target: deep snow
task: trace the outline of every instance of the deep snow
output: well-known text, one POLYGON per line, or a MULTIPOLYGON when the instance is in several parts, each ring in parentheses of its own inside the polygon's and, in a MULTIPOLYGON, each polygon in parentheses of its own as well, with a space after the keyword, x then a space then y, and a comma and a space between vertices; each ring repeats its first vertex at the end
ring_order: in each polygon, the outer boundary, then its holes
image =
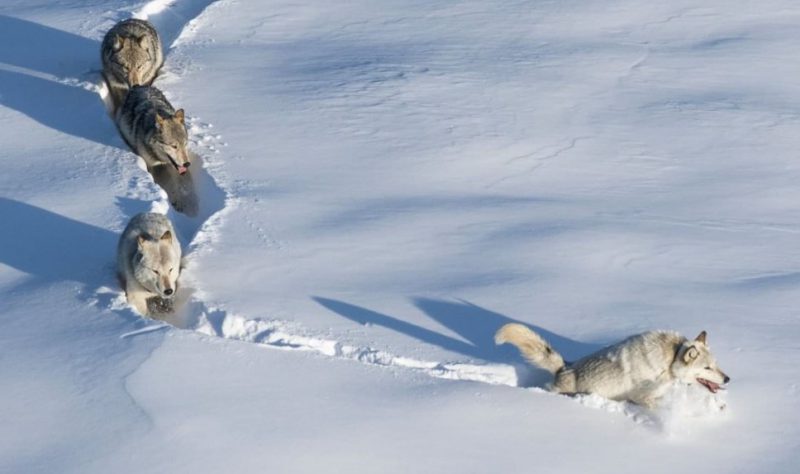
POLYGON ((442 1, 113 1, 60 0, 56 2, 5 1, 0 4, 0 133, 5 167, 0 182, 0 315, 1 414, 0 472, 221 472, 352 470, 357 472, 622 471, 794 472, 798 457, 798 274, 798 136, 796 39, 800 38, 800 10, 793 2, 679 1, 653 6, 638 2, 442 1), (569 359, 648 328, 676 329, 691 337, 704 328, 721 365, 734 378, 729 391, 714 401, 699 391, 679 390, 669 407, 654 413, 596 397, 569 399, 526 387, 543 382, 512 350, 493 346, 492 332, 509 320, 535 325, 569 359), (176 213, 119 137, 103 106, 98 43, 109 26, 132 15, 151 19, 163 35, 168 61, 157 84, 189 117, 194 150, 204 162, 195 170, 201 212, 193 219, 176 213), (170 214, 186 247, 185 311, 166 324, 141 319, 126 305, 114 278, 115 241, 131 215, 153 209, 170 214))

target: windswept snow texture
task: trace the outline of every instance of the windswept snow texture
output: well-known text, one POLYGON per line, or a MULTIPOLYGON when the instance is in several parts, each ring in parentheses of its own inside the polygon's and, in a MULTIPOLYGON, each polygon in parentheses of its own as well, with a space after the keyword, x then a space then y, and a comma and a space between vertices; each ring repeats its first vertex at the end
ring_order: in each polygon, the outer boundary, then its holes
POLYGON ((206 0, 8 0, 0 3, 0 136, 4 169, 0 176, 0 473, 511 472, 746 472, 795 473, 800 462, 800 161, 800 59, 800 5, 790 0, 633 1, 401 0, 370 1, 206 0), (595 396, 561 397, 542 390, 548 378, 492 339, 495 329, 512 320, 534 326, 570 361, 644 329, 674 329, 692 337, 704 329, 722 368, 733 377, 728 391, 713 398, 699 388, 676 387, 664 408, 653 412, 595 396), (178 214, 121 140, 103 105, 99 71, 100 39, 115 22, 133 16, 149 19, 160 29, 168 56, 157 84, 189 118, 200 212, 194 218, 178 214), (173 217, 187 254, 182 311, 167 323, 141 319, 126 303, 114 276, 116 239, 132 215, 151 209, 173 217))

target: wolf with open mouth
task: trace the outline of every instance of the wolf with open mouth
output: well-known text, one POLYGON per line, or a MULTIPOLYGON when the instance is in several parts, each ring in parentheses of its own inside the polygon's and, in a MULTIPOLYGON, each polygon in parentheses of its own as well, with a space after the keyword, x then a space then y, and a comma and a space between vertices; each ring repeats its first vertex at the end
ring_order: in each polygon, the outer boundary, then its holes
POLYGON ((719 367, 706 342, 707 335, 704 330, 694 340, 690 340, 673 331, 651 331, 633 336, 569 364, 539 335, 524 325, 512 323, 499 328, 494 340, 498 344, 508 343, 516 346, 527 361, 552 373, 555 377, 550 390, 565 394, 593 393, 609 399, 621 401, 626 400, 650 408, 656 407, 668 388, 676 381, 700 385, 713 394, 723 388, 731 379, 719 367))

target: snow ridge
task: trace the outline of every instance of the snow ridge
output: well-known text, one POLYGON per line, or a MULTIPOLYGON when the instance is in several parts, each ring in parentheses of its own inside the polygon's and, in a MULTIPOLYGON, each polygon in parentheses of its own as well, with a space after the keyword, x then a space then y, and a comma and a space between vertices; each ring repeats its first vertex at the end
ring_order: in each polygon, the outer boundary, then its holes
POLYGON ((479 382, 493 385, 520 386, 517 372, 513 366, 505 364, 487 364, 447 363, 419 360, 395 355, 378 349, 348 345, 335 340, 298 334, 290 329, 287 322, 275 320, 257 320, 227 313, 222 309, 201 310, 198 321, 193 324, 194 329, 203 334, 264 345, 278 349, 312 352, 329 357, 360 362, 371 365, 409 369, 436 378, 479 382))
MULTIPOLYGON (((196 298, 194 289, 185 286, 178 298, 184 301, 184 311, 166 321, 177 328, 192 329, 204 334, 258 344, 284 350, 308 351, 335 358, 356 361, 372 365, 409 369, 437 378, 480 382, 494 385, 519 386, 517 371, 513 366, 497 364, 448 363, 419 360, 395 355, 374 348, 352 346, 333 340, 289 332, 288 322, 259 320, 231 314, 215 308, 207 308, 204 302, 196 298)), ((212 160, 205 160, 204 167, 192 168, 198 175, 198 193, 202 212, 194 219, 172 210, 165 192, 160 192, 161 198, 153 203, 152 211, 169 214, 181 236, 189 242, 186 254, 190 262, 193 253, 210 250, 215 240, 216 230, 222 223, 223 217, 236 205, 237 199, 217 184, 208 173, 208 167, 219 168, 212 160)), ((172 44, 183 36, 183 29, 202 21, 200 17, 205 8, 215 2, 190 2, 187 7, 174 0, 152 0, 131 16, 154 23, 167 44, 172 44), (174 8, 183 11, 199 9, 198 16, 190 19, 170 11, 174 8), (164 35, 161 31, 178 31, 174 36, 164 35), (180 26, 173 22, 174 17, 180 20, 180 26)), ((189 117, 188 128, 194 146, 204 146, 213 153, 217 153, 222 136, 209 133, 214 124, 200 122, 197 118, 189 117)), ((155 324, 121 335, 125 338, 165 328, 164 324, 155 324)), ((123 294, 117 299, 111 305, 117 309, 125 306, 123 294)), ((104 87, 97 89, 102 94, 104 87)))

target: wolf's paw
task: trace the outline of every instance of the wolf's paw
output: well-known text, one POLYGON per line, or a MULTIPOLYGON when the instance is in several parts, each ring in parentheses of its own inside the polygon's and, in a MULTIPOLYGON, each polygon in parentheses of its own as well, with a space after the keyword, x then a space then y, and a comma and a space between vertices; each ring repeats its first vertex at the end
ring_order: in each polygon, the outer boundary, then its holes
POLYGON ((166 299, 159 296, 155 296, 147 299, 147 305, 148 313, 155 316, 160 315, 170 314, 174 312, 174 303, 172 299, 166 299))

